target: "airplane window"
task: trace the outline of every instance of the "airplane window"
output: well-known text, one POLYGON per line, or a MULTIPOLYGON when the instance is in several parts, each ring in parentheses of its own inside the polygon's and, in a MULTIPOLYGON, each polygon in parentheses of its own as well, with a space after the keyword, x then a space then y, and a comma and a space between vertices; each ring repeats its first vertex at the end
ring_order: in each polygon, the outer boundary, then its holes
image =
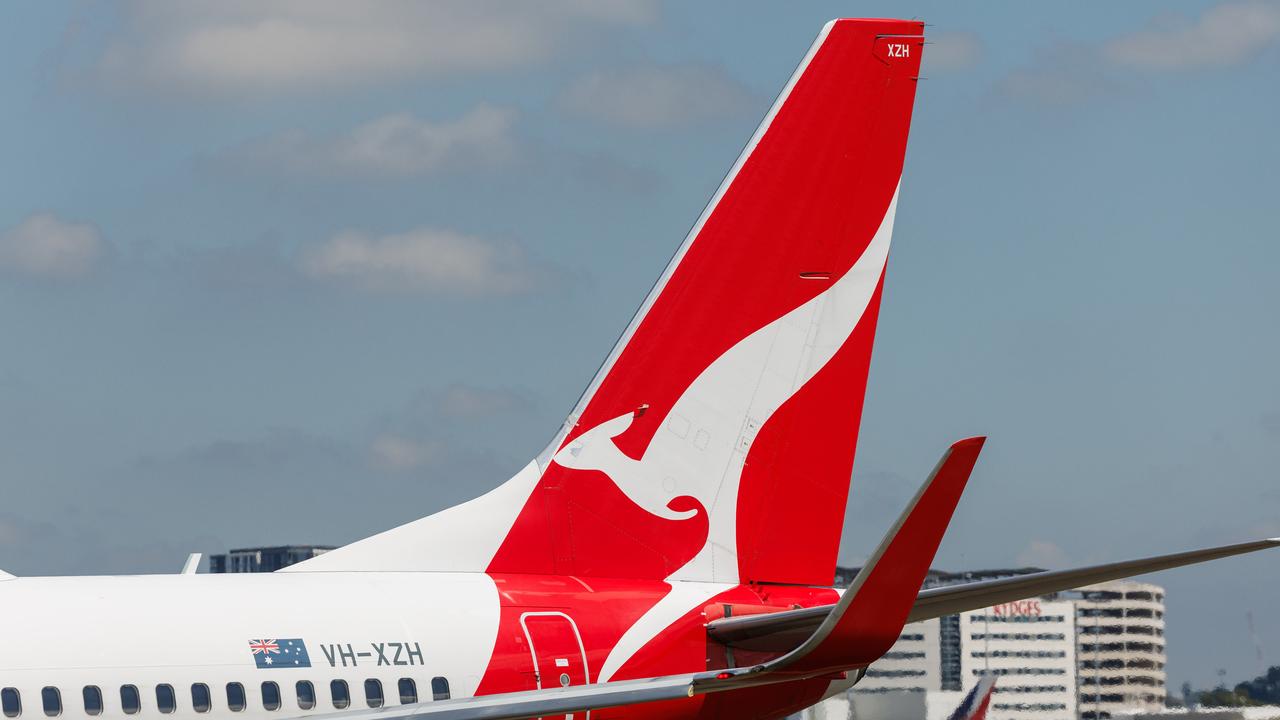
POLYGON ((176 697, 172 685, 166 684, 158 684, 155 690, 157 706, 160 712, 165 714, 172 713, 176 710, 176 697))
POLYGON ((103 710, 103 702, 101 690, 98 686, 90 685, 84 686, 82 693, 85 713, 92 716, 100 715, 103 710))
POLYGON ((46 716, 53 717, 60 715, 62 711, 60 692, 56 687, 46 686, 41 691, 44 712, 46 716))
POLYGON ((376 679, 367 679, 364 683, 364 689, 367 703, 370 708, 382 707, 383 703, 383 689, 380 680, 376 679))
POLYGON ((240 712, 244 710, 246 706, 246 698, 244 688, 242 684, 237 682, 231 682, 226 685, 226 692, 228 709, 233 712, 240 712))
POLYGON ((11 718, 18 717, 21 713, 21 703, 19 691, 11 687, 7 687, 0 691, 0 706, 5 716, 11 718))
POLYGON ((140 710, 140 696, 137 687, 133 685, 122 685, 120 691, 122 710, 127 714, 137 714, 140 710))
POLYGON ((401 704, 407 704, 416 703, 418 699, 416 685, 415 681, 411 678, 401 678, 398 683, 401 704))
POLYGON ((274 711, 279 709, 281 705, 281 697, 279 687, 277 683, 272 681, 266 681, 261 684, 261 691, 264 709, 268 711, 274 711))
POLYGON ((347 708, 350 704, 350 698, 349 689, 346 681, 339 679, 334 679, 330 684, 332 702, 335 709, 342 709, 347 708))
POLYGON ((432 678, 431 683, 433 697, 433 701, 446 700, 450 698, 450 690, 447 678, 437 676, 432 678))
POLYGON ((296 683, 296 692, 298 705, 300 709, 307 710, 312 709, 315 705, 315 692, 311 681, 301 680, 296 683))
POLYGON ((211 694, 208 685, 201 683, 196 683, 191 686, 192 707, 194 711, 198 713, 202 713, 209 712, 211 708, 211 694))

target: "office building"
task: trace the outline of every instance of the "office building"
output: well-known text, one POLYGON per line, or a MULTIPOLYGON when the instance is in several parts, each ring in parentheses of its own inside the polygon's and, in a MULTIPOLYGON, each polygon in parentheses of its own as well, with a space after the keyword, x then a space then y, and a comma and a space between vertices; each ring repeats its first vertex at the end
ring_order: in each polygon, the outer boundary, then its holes
POLYGON ((210 555, 209 573, 272 572, 335 549, 331 546, 305 545, 282 546, 234 549, 224 554, 210 555))
MULTIPOLYGON (((856 709, 859 697, 898 707, 936 707, 953 692, 969 690, 984 673, 999 676, 988 714, 989 720, 1098 720, 1164 709, 1166 691, 1163 588, 1147 583, 1120 581, 1014 602, 906 625, 898 641, 850 692, 854 701, 846 706, 856 709), (914 705, 898 700, 918 695, 914 705)), ((1032 573, 1035 568, 954 573, 930 572, 925 588, 1032 573)), ((850 579, 855 571, 842 569, 840 574, 850 579)))

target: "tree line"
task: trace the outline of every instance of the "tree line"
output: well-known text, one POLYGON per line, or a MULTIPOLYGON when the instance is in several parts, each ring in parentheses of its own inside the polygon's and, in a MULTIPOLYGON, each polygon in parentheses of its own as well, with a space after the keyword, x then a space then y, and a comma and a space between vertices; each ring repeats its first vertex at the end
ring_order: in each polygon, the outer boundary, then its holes
POLYGON ((1183 685, 1183 695, 1202 706, 1213 707, 1237 707, 1263 705, 1280 705, 1280 666, 1272 666, 1264 674, 1237 684, 1232 689, 1223 684, 1211 690, 1191 691, 1189 683, 1183 685))

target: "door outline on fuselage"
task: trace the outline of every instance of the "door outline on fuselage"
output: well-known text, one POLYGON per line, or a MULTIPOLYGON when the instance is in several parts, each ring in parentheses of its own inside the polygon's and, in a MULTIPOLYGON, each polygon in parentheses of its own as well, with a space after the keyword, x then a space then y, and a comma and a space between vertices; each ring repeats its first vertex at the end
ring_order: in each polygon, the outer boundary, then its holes
MULTIPOLYGON (((539 670, 539 664, 535 646, 526 621, 530 617, 560 617, 566 619, 572 629, 580 650, 584 673, 584 684, 590 684, 590 675, 585 648, 581 635, 574 619, 564 612, 556 611, 533 611, 524 613, 520 617, 521 627, 529 647, 538 689, 543 689, 542 674, 539 670)), ((564 714, 566 720, 574 719, 574 714, 564 714)), ((586 720, 590 720, 590 711, 588 710, 585 715, 586 720)))

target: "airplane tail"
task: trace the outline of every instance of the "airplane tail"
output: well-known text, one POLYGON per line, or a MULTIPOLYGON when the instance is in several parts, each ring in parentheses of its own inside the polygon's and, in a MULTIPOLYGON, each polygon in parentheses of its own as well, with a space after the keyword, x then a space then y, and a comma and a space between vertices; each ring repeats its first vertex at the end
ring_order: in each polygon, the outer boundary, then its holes
POLYGON ((448 569, 727 582, 831 584, 847 498, 923 43, 923 23, 899 20, 837 20, 824 28, 546 451, 512 480, 482 498, 305 562, 296 569, 448 569), (429 556, 433 542, 465 550, 452 560, 429 556))
POLYGON ((979 681, 965 696, 948 720, 985 720, 997 679, 996 675, 983 675, 979 681))

